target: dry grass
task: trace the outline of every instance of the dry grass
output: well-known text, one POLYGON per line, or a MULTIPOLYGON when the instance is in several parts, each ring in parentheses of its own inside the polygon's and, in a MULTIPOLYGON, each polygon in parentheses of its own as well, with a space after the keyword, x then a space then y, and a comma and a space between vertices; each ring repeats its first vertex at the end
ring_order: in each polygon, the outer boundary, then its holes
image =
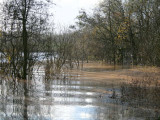
POLYGON ((138 69, 133 71, 133 75, 132 76, 130 81, 128 82, 124 82, 121 86, 121 98, 122 102, 127 103, 133 107, 142 107, 146 109, 152 109, 155 111, 155 115, 154 117, 158 119, 160 116, 160 81, 159 68, 153 67, 143 67, 145 68, 140 68, 138 69), (138 70, 140 74, 136 75, 134 73, 138 70))
POLYGON ((77 70, 77 69, 66 71, 70 74, 74 76, 79 75, 79 80, 81 80, 103 82, 107 84, 111 84, 115 86, 119 86, 123 83, 129 83, 133 80, 131 79, 137 79, 142 78, 147 75, 152 76, 157 76, 157 78, 160 74, 160 69, 155 67, 136 67, 128 69, 120 69, 123 67, 119 66, 116 66, 116 70, 114 70, 114 67, 110 65, 103 64, 94 62, 90 63, 83 64, 85 65, 84 66, 83 70, 77 70))

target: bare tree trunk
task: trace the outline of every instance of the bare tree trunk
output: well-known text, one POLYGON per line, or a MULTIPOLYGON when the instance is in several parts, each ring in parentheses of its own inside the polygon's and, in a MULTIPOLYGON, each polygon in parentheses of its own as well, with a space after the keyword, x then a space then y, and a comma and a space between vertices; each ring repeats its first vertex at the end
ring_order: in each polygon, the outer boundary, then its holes
POLYGON ((27 73, 27 63, 28 65, 27 61, 28 57, 27 58, 28 53, 27 44, 27 33, 26 28, 24 23, 23 25, 23 45, 24 51, 23 49, 24 54, 24 58, 23 69, 23 79, 26 79, 27 73))
POLYGON ((116 61, 116 54, 115 47, 115 43, 112 31, 112 27, 111 14, 111 7, 110 9, 111 5, 110 6, 111 2, 110 4, 111 1, 109 0, 109 14, 108 12, 109 16, 107 17, 109 17, 108 21, 109 19, 109 28, 111 29, 109 29, 111 41, 112 43, 112 50, 113 54, 112 52, 113 56, 114 69, 115 71, 116 61))
POLYGON ((26 1, 27 0, 25 0, 25 4, 24 8, 25 10, 23 12, 23 22, 22 20, 23 24, 23 29, 22 33, 23 45, 24 59, 23 62, 24 60, 23 67, 23 74, 22 78, 25 79, 26 79, 27 75, 27 67, 28 61, 27 63, 28 57, 28 44, 27 46, 28 38, 26 26, 26 20, 27 22, 26 17, 27 19, 26 13, 27 15, 26 10, 26 3, 27 5, 26 1))

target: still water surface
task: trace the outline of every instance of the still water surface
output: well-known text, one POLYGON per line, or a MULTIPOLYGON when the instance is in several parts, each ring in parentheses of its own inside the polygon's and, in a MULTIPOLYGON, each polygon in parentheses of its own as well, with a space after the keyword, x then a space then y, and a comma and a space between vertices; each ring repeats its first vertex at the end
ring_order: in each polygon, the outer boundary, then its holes
POLYGON ((0 120, 28 120, 26 119, 33 120, 138 120, 153 119, 149 117, 155 113, 153 113, 142 108, 137 108, 127 107, 127 105, 123 103, 123 104, 119 101, 120 95, 119 88, 115 88, 116 94, 117 95, 116 99, 111 98, 113 91, 113 87, 102 82, 88 81, 83 80, 83 75, 79 79, 80 74, 64 74, 61 76, 50 79, 46 79, 46 77, 43 66, 38 69, 35 66, 33 74, 31 77, 32 80, 27 82, 19 80, 14 80, 7 78, 1 77, 0 82, 0 120))

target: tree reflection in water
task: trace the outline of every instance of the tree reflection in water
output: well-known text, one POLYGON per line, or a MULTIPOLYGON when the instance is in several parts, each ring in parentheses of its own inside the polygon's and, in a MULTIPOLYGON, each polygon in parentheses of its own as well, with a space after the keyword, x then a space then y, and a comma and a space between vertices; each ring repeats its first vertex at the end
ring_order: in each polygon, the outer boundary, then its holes
MULTIPOLYGON (((45 73, 42 66, 37 72, 33 71, 32 80, 25 81, 16 79, 16 80, 9 78, 5 78, 1 77, 0 82, 0 119, 3 120, 11 119, 16 120, 29 120, 27 119, 36 120, 83 120, 81 119, 90 120, 106 120, 104 119, 111 120, 123 120, 132 118, 135 119, 143 119, 147 118, 151 119, 152 116, 154 116, 154 112, 139 108, 132 108, 125 105, 121 105, 121 103, 118 99, 114 99, 110 98, 112 91, 112 87, 104 83, 90 81, 86 81, 82 79, 78 79, 78 75, 74 74, 72 75, 67 73, 58 77, 45 79, 45 73)), ((119 93, 119 89, 115 88, 117 94, 119 93)))
POLYGON ((27 98, 29 97, 28 94, 27 84, 28 83, 24 82, 24 106, 23 110, 24 108, 23 118, 26 120, 28 120, 28 115, 27 111, 28 105, 27 98))

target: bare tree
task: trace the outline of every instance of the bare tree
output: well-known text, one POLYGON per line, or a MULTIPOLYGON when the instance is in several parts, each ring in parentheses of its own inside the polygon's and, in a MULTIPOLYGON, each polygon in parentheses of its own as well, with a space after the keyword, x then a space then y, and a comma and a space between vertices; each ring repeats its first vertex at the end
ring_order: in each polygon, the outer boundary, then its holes
MULTIPOLYGON (((46 18, 47 19, 49 15, 46 8, 48 7, 49 3, 48 1, 34 0, 10 0, 8 3, 8 1, 4 3, 4 7, 3 9, 5 21, 4 28, 5 34, 8 34, 8 32, 11 31, 11 34, 10 34, 12 37, 15 36, 15 40, 20 39, 22 40, 18 42, 23 44, 20 51, 18 52, 22 52, 22 56, 23 62, 19 62, 23 68, 21 69, 22 71, 20 75, 19 73, 19 77, 21 77, 24 79, 26 79, 30 65, 31 55, 32 57, 31 52, 34 52, 29 49, 29 47, 31 47, 35 46, 34 41, 37 41, 38 38, 40 39, 44 33, 47 29, 47 28, 44 24, 48 23, 47 22, 46 18), (11 26, 11 29, 9 30, 9 26, 11 26), (37 36, 39 37, 35 37, 36 36, 37 36)), ((16 43, 11 40, 10 40, 13 48, 17 49, 17 47, 16 43)), ((12 56, 13 64, 15 60, 15 55, 13 55, 12 56)), ((12 50, 13 54, 15 50, 12 50)))

